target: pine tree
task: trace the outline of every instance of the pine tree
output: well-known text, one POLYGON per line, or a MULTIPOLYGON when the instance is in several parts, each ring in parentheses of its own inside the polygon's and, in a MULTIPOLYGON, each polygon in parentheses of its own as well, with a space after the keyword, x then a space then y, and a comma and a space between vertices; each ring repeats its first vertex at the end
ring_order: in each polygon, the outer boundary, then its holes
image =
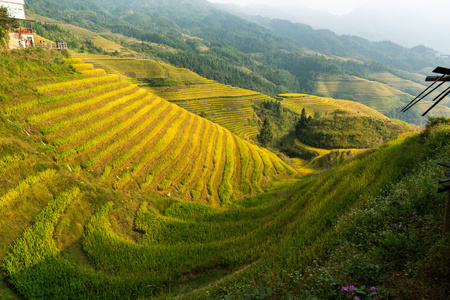
POLYGON ((295 125, 295 131, 297 135, 300 135, 304 129, 306 129, 308 122, 309 121, 306 115, 306 111, 304 107, 302 110, 302 112, 300 118, 295 125))
POLYGON ((266 117, 264 120, 260 133, 257 137, 258 142, 264 147, 265 147, 271 143, 272 143, 274 136, 271 124, 268 118, 266 117))

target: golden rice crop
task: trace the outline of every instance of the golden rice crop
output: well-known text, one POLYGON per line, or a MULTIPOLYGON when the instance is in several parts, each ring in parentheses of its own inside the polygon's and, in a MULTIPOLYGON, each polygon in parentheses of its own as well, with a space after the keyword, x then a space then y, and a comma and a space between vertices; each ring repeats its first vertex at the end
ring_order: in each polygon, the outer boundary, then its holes
POLYGON ((77 71, 81 71, 83 70, 92 69, 94 66, 92 64, 80 63, 75 63, 70 65, 77 71))
POLYGON ((119 75, 108 75, 103 77, 87 78, 82 79, 78 80, 67 81, 53 84, 36 87, 37 91, 41 93, 47 92, 55 90, 69 87, 92 83, 97 83, 100 81, 108 81, 112 79, 116 79, 119 78, 119 75))
POLYGON ((200 151, 193 155, 195 157, 192 162, 193 168, 191 172, 183 174, 180 180, 180 184, 184 186, 189 186, 189 184, 196 176, 201 166, 203 166, 204 160, 208 158, 206 158, 206 154, 209 144, 211 143, 212 127, 211 123, 199 117, 195 116, 196 122, 198 122, 198 126, 205 126, 204 134, 202 135, 201 142, 200 147, 199 145, 200 151))
POLYGON ((137 112, 124 122, 118 124, 114 126, 109 128, 109 130, 105 131, 101 134, 97 135, 78 147, 77 150, 78 153, 84 152, 93 147, 98 145, 129 126, 135 122, 136 122, 149 113, 152 109, 156 108, 155 114, 159 114, 163 110, 167 109, 169 107, 168 103, 158 98, 156 98, 152 103, 143 107, 137 112))
POLYGON ((11 202, 20 197, 20 195, 26 192, 31 186, 44 180, 48 180, 56 175, 56 171, 53 169, 48 169, 36 175, 29 176, 18 184, 18 185, 11 189, 7 191, 4 195, 0 197, 0 208, 1 208, 11 202))
POLYGON ((133 167, 133 173, 137 174, 152 160, 158 160, 159 157, 159 163, 154 162, 151 171, 152 174, 157 174, 181 154, 190 137, 191 128, 195 125, 195 129, 197 126, 197 118, 191 115, 190 114, 188 125, 183 128, 171 128, 173 139, 175 138, 176 134, 181 134, 181 138, 177 141, 172 141, 168 143, 158 143, 158 149, 155 148, 141 156, 138 164, 133 167), (170 146, 171 146, 170 150, 166 150, 170 146), (164 146, 166 149, 163 149, 164 146))
POLYGON ((213 170, 208 181, 207 186, 209 194, 215 199, 216 191, 215 187, 219 185, 219 177, 223 164, 220 162, 223 162, 223 152, 224 138, 225 138, 223 129, 216 125, 217 131, 218 131, 218 135, 216 145, 217 145, 215 149, 212 162, 212 166, 213 170))
POLYGON ((240 190, 246 194, 249 194, 251 191, 250 186, 247 175, 247 171, 251 168, 250 163, 249 154, 249 150, 247 146, 241 139, 237 138, 235 138, 239 151, 240 163, 241 167, 240 172, 240 180, 239 187, 240 185, 240 190))
POLYGON ((226 156, 226 160, 224 169, 223 173, 222 182, 219 187, 219 192, 218 190, 220 200, 225 203, 229 201, 233 194, 233 185, 232 180, 235 170, 235 165, 236 161, 234 152, 236 148, 236 145, 233 137, 229 131, 225 130, 226 137, 225 146, 226 156))
POLYGON ((45 128, 42 130, 44 133, 48 133, 66 128, 71 125, 76 124, 74 123, 84 122, 91 118, 98 117, 102 115, 111 109, 115 107, 123 104, 140 97, 146 94, 146 90, 140 89, 135 92, 131 94, 124 96, 112 101, 111 97, 108 98, 111 100, 101 107, 95 110, 89 110, 87 113, 79 115, 75 117, 59 123, 47 128, 45 128))
POLYGON ((129 86, 100 95, 86 100, 81 102, 77 102, 70 105, 65 106, 57 108, 53 110, 49 111, 36 115, 31 116, 29 119, 32 122, 36 122, 44 120, 48 120, 48 119, 57 115, 61 115, 72 111, 76 111, 84 107, 91 106, 101 101, 108 99, 117 95, 131 91, 138 87, 135 85, 129 85, 129 86))
POLYGON ((261 191, 260 187, 263 175, 263 168, 264 168, 260 153, 257 147, 251 144, 250 143, 249 148, 251 152, 254 163, 253 175, 252 173, 251 179, 252 185, 258 192, 261 191))
POLYGON ((143 98, 139 99, 131 104, 114 113, 105 117, 94 123, 89 125, 85 124, 86 126, 78 130, 67 136, 54 140, 54 145, 59 146, 63 145, 69 142, 74 142, 78 138, 96 129, 100 128, 106 124, 114 121, 119 119, 128 113, 134 110, 143 105, 153 98, 152 94, 148 94, 143 98))
POLYGON ((16 105, 5 108, 4 113, 9 114, 22 111, 36 107, 56 102, 67 99, 71 99, 73 102, 77 98, 82 96, 91 94, 112 88, 127 84, 127 82, 123 80, 122 81, 118 81, 104 84, 100 84, 104 81, 100 81, 98 85, 92 88, 87 89, 83 89, 75 92, 63 94, 58 96, 46 97, 31 101, 24 102, 16 105))
POLYGON ((93 69, 91 70, 84 70, 80 71, 81 74, 85 76, 94 75, 105 74, 105 70, 101 69, 93 69))
POLYGON ((191 168, 193 166, 190 164, 192 155, 193 155, 194 151, 200 151, 196 148, 199 146, 199 141, 205 128, 204 126, 197 126, 194 132, 191 136, 189 142, 190 140, 190 146, 185 153, 181 156, 177 157, 178 159, 173 161, 166 169, 164 173, 162 171, 158 174, 153 174, 162 180, 163 177, 163 182, 168 180, 169 185, 179 180, 175 180, 176 177, 181 177, 183 173, 188 172, 187 168, 191 168))
POLYGON ((83 167, 88 167, 98 162, 103 159, 106 155, 114 153, 113 151, 122 146, 128 140, 135 136, 141 131, 153 122, 156 117, 162 112, 164 108, 168 108, 169 110, 165 115, 169 115, 166 120, 174 115, 174 110, 172 106, 168 105, 166 107, 162 107, 159 109, 159 113, 157 112, 152 113, 148 118, 144 120, 144 122, 140 124, 130 132, 123 135, 114 141, 114 143, 109 146, 98 153, 87 161, 83 162, 83 167))
POLYGON ((202 162, 198 165, 202 167, 202 171, 200 175, 195 180, 194 187, 203 189, 204 185, 204 181, 210 176, 207 175, 211 173, 212 166, 212 162, 213 150, 217 145, 218 138, 219 134, 219 130, 217 130, 216 126, 210 122, 207 122, 211 128, 208 134, 209 139, 208 143, 206 147, 206 155, 202 157, 202 162))
POLYGON ((145 136, 141 138, 139 142, 135 145, 133 147, 129 148, 112 163, 112 167, 115 168, 120 164, 139 151, 147 144, 154 139, 156 135, 162 133, 162 137, 158 141, 156 146, 151 149, 146 149, 146 152, 155 155, 161 152, 173 139, 176 135, 182 123, 184 122, 188 115, 185 110, 179 109, 174 109, 166 115, 164 119, 160 122, 151 127, 151 131, 145 136))

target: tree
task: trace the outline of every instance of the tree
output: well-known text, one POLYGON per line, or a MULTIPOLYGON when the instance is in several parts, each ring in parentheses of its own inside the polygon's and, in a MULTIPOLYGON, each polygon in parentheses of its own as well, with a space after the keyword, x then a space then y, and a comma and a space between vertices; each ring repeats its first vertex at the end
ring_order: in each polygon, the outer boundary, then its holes
POLYGON ((271 124, 268 118, 266 117, 263 122, 262 129, 261 127, 260 133, 257 137, 258 142, 264 147, 265 147, 271 143, 272 143, 274 136, 271 124))
POLYGON ((8 12, 6 7, 0 7, 0 46, 2 46, 6 47, 8 43, 9 39, 8 31, 11 28, 15 21, 11 18, 9 17, 8 12))
POLYGON ((302 111, 300 118, 295 125, 295 131, 298 136, 306 129, 308 124, 309 120, 307 117, 305 108, 303 108, 302 111))

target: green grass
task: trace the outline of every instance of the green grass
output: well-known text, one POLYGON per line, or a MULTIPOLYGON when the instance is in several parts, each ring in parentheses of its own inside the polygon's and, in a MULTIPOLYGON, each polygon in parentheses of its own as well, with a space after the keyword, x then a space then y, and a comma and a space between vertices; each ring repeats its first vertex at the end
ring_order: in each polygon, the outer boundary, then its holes
POLYGON ((387 120, 377 119, 366 117, 361 117, 349 115, 345 112, 340 111, 333 114, 319 118, 315 118, 308 122, 305 129, 298 135, 298 139, 304 143, 311 146, 329 149, 355 148, 364 149, 370 148, 383 142, 391 139, 400 133, 405 131, 405 124, 401 124, 387 120))

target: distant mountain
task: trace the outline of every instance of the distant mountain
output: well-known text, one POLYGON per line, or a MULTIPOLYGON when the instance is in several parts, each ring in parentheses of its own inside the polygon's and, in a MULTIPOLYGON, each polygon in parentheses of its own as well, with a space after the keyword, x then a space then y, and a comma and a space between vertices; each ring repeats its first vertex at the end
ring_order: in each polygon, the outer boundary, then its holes
POLYGON ((367 37, 372 40, 378 40, 382 39, 389 40, 407 47, 413 47, 421 44, 432 48, 444 54, 450 54, 450 42, 445 31, 440 28, 449 28, 448 13, 450 10, 450 2, 441 0, 438 6, 436 2, 419 1, 415 1, 399 4, 398 1, 389 1, 385 0, 363 6, 349 14, 342 16, 342 20, 347 24, 345 31, 341 30, 336 31, 340 33, 355 34, 366 37, 365 32, 369 34, 367 37))
POLYGON ((410 48, 422 44, 435 49, 443 54, 450 54, 450 40, 445 37, 445 33, 438 28, 448 28, 448 19, 447 14, 450 9, 450 4, 442 1, 438 6, 434 3, 413 1, 406 4, 400 4, 395 1, 378 1, 374 3, 365 5, 348 14, 340 16, 334 15, 324 11, 312 9, 304 6, 285 6, 281 4, 276 6, 254 4, 242 6, 223 4, 219 7, 232 13, 250 16, 259 16, 283 19, 310 25, 315 29, 328 29, 338 34, 356 35, 374 41, 388 40, 410 48))
POLYGON ((425 68, 429 67, 431 63, 437 64, 447 62, 443 60, 436 59, 436 54, 433 49, 420 46, 410 49, 401 46, 389 41, 372 42, 366 39, 357 36, 343 35, 339 35, 329 30, 324 29, 320 30, 315 30, 311 26, 299 23, 293 23, 289 21, 280 19, 272 19, 257 17, 250 17, 250 19, 263 25, 279 35, 295 39, 310 49, 328 55, 332 55, 340 57, 357 59, 364 61, 376 61, 402 70, 418 72, 425 68))

